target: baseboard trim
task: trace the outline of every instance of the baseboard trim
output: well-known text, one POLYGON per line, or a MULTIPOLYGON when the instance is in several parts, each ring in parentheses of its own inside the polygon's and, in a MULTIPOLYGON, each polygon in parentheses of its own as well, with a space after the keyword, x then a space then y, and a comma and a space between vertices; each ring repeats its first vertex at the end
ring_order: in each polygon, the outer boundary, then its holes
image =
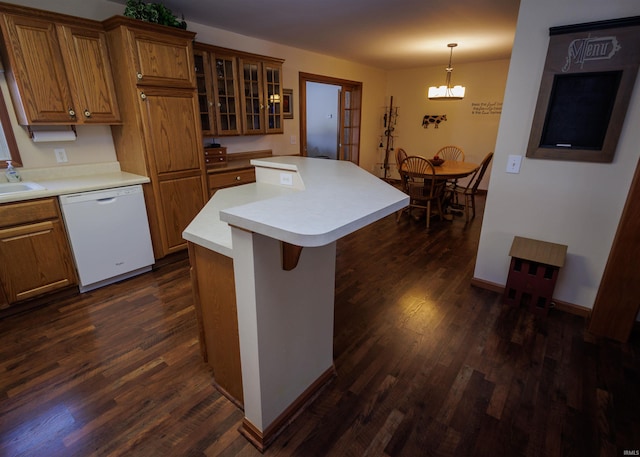
POLYGON ((335 365, 332 365, 313 383, 287 408, 263 431, 260 430, 245 417, 239 429, 240 433, 261 452, 264 452, 267 448, 286 427, 296 419, 309 404, 315 400, 320 393, 336 375, 335 365))
POLYGON ((244 407, 243 402, 239 399, 236 398, 232 395, 224 388, 220 385, 214 379, 213 382, 213 386, 224 396, 241 410, 244 411, 244 407))
MULTIPOLYGON (((552 299, 554 305, 554 309, 589 319, 591 313, 591 309, 583 306, 561 301, 560 300, 552 299)), ((504 294, 504 286, 499 284, 480 279, 474 277, 471 281, 471 285, 480 288, 501 294, 504 294)))
POLYGON ((479 288, 502 294, 504 293, 504 286, 484 280, 473 277, 471 280, 471 285, 479 288))

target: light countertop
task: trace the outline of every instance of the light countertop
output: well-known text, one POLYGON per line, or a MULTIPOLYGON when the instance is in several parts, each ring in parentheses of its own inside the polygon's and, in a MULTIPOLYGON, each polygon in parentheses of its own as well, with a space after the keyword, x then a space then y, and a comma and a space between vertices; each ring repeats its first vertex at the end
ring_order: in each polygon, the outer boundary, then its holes
POLYGON ((121 171, 118 162, 113 163, 84 165, 63 167, 52 169, 18 169, 23 182, 34 182, 42 186, 44 190, 34 190, 23 192, 0 194, 0 203, 15 202, 88 191, 98 190, 151 182, 148 177, 121 171))
POLYGON ((250 161, 256 168, 258 182, 218 191, 182 234, 185 239, 225 255, 233 257, 229 224, 299 246, 324 246, 408 205, 408 196, 380 179, 350 162, 292 156, 282 156, 250 161), (284 179, 284 183, 293 182, 294 186, 280 184, 283 174, 292 174, 291 179, 284 179))

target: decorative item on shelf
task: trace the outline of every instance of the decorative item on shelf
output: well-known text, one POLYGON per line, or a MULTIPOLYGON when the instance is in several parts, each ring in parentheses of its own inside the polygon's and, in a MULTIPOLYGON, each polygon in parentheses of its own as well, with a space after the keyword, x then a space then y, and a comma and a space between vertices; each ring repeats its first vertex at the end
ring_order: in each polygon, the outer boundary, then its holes
POLYGON ((183 18, 182 20, 178 20, 171 10, 160 3, 144 2, 141 0, 127 0, 124 12, 124 16, 152 23, 174 27, 186 30, 187 25, 183 18))
POLYGON ((429 127, 429 125, 434 125, 435 128, 438 128, 440 123, 447 120, 446 114, 442 114, 444 115, 426 115, 424 116, 422 121, 422 125, 425 129, 429 127))
POLYGON ((225 166, 227 163, 227 148, 223 147, 216 143, 205 147, 204 150, 205 165, 207 169, 215 168, 225 166))
POLYGON ((452 63, 452 58, 453 48, 457 46, 457 43, 450 43, 447 45, 450 49, 450 55, 448 67, 446 69, 446 80, 445 85, 428 87, 428 98, 431 100, 460 100, 464 98, 465 92, 465 87, 458 85, 451 87, 451 75, 453 70, 452 63))
MULTIPOLYGON (((393 143, 394 137, 393 133, 397 122, 398 112, 398 108, 393 106, 393 96, 391 96, 388 111, 385 107, 385 113, 383 119, 384 133, 384 137, 386 137, 386 143, 383 167, 384 171, 384 179, 388 179, 389 161, 389 155, 392 150, 393 152, 393 143)), ((380 146, 382 147, 382 140, 381 138, 380 146)))
POLYGON ((284 119, 293 119, 293 89, 283 89, 283 98, 282 111, 284 119))

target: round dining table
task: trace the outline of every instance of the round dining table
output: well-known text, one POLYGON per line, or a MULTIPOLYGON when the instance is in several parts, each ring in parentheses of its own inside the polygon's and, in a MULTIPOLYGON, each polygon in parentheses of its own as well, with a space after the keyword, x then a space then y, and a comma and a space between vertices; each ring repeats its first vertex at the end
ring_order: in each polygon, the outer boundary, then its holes
POLYGON ((434 170, 437 177, 443 179, 456 179, 468 176, 474 173, 481 165, 470 162, 462 162, 445 160, 442 164, 435 166, 434 164, 434 170))

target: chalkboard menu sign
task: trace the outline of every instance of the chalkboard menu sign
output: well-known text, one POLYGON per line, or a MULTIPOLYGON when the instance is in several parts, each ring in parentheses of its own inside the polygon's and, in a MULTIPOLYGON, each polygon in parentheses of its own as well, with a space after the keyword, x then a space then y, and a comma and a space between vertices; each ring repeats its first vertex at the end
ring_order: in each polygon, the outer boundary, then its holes
POLYGON ((527 157, 548 159, 605 162, 612 162, 635 81, 640 60, 640 16, 614 20, 560 27, 550 29, 550 42, 527 151, 527 157))

